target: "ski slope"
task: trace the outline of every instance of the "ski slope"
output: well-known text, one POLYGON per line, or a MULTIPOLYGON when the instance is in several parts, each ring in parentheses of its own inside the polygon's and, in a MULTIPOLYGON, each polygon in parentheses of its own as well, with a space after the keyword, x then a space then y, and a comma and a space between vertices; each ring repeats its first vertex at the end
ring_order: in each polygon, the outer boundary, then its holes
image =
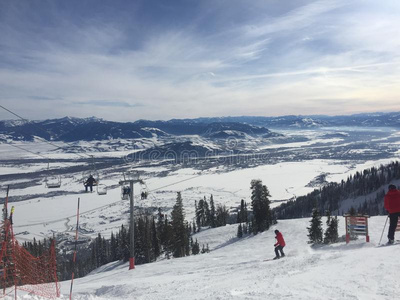
MULTIPOLYGON (((73 299, 82 300, 130 299, 143 300, 170 299, 216 299, 294 299, 298 300, 345 299, 395 299, 400 290, 399 269, 399 262, 400 245, 377 247, 386 217, 370 217, 370 243, 366 243, 363 237, 347 245, 342 243, 312 249, 307 243, 307 229, 310 219, 283 220, 266 232, 240 239, 236 238, 237 225, 205 230, 195 235, 200 244, 209 243, 211 253, 176 259, 165 260, 138 266, 129 272, 127 264, 113 263, 96 270, 87 276, 74 281, 73 299), (287 244, 285 250, 287 257, 274 261, 263 261, 274 256, 273 245, 275 241, 273 231, 276 227, 282 232, 287 244)), ((70 281, 61 282, 62 299, 69 299, 70 281)), ((339 235, 344 234, 344 218, 339 219, 339 235)), ((33 296, 20 294, 25 299, 39 299, 33 296)), ((382 241, 386 242, 386 231, 382 241)))

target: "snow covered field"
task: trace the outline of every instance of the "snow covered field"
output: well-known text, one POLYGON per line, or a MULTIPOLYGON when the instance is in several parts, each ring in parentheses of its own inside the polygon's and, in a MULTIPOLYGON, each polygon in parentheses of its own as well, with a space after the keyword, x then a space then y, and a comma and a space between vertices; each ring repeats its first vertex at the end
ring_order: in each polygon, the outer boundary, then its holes
MULTIPOLYGON (((205 230, 195 235, 200 243, 209 243, 211 252, 206 254, 162 261, 138 266, 133 270, 128 271, 128 264, 112 263, 96 270, 87 276, 74 281, 73 299, 82 300, 130 299, 143 300, 169 299, 173 300, 200 299, 220 300, 235 299, 294 299, 298 300, 345 299, 372 300, 395 299, 400 290, 400 282, 398 278, 399 267, 398 263, 400 246, 377 247, 386 217, 373 217, 369 220, 371 243, 366 243, 363 237, 347 245, 343 242, 314 249, 307 244, 307 228, 310 219, 298 219, 281 221, 266 232, 240 239, 236 239, 237 225, 205 230), (275 261, 263 261, 274 256, 273 245, 275 241, 273 231, 276 227, 282 232, 288 245, 284 249, 288 257, 275 261)), ((61 282, 62 299, 68 299, 70 282, 61 282)), ((344 220, 340 217, 339 226, 339 235, 344 234, 344 220)), ((25 295, 22 299, 39 299, 32 296, 25 295)))
MULTIPOLYGON (((388 160, 361 163, 355 166, 344 165, 337 161, 315 160, 314 161, 281 163, 225 172, 213 169, 202 172, 191 168, 185 168, 172 172, 166 177, 160 177, 144 178, 149 195, 148 200, 140 200, 140 192, 145 188, 137 184, 135 188, 135 206, 139 208, 154 207, 163 207, 168 213, 175 202, 177 192, 181 190, 187 220, 191 220, 194 216, 194 203, 203 197, 213 195, 216 204, 224 204, 228 207, 237 207, 242 199, 250 202, 250 180, 255 179, 261 179, 268 187, 272 196, 271 200, 285 200, 311 192, 314 188, 306 185, 317 176, 323 173, 329 174, 327 180, 332 181, 339 181, 358 170, 388 162, 388 160)), ((71 219, 75 218, 78 196, 81 200, 81 224, 82 234, 88 237, 95 237, 99 232, 108 237, 112 231, 116 232, 120 226, 128 222, 129 201, 120 200, 120 189, 117 185, 120 178, 116 177, 102 181, 106 185, 115 187, 108 190, 107 195, 100 196, 95 193, 83 193, 81 184, 71 178, 64 180, 61 190, 72 191, 76 194, 62 194, 51 197, 34 197, 30 200, 16 202, 12 203, 16 209, 14 216, 14 226, 17 237, 23 241, 38 238, 51 237, 54 232, 74 236, 74 227, 71 219)), ((10 195, 39 194, 46 192, 45 186, 36 186, 10 192, 10 195)), ((151 168, 150 172, 154 172, 156 168, 151 168)), ((280 203, 272 203, 273 207, 280 203)))

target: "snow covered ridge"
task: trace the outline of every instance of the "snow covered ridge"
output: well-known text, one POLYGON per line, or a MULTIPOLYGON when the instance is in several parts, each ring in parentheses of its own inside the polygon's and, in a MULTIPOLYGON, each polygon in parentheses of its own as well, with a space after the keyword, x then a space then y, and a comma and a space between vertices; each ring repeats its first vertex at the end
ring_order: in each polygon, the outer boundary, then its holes
POLYGON ((32 141, 35 136, 48 140, 69 142, 120 139, 130 139, 149 138, 170 135, 176 136, 187 135, 198 135, 211 137, 218 134, 233 135, 240 137, 263 135, 270 135, 271 133, 266 127, 255 126, 237 122, 203 123, 193 122, 171 121, 166 122, 158 121, 139 121, 132 123, 111 122, 93 118, 81 119, 62 118, 53 120, 26 122, 16 122, 9 126, 10 122, 0 122, 0 134, 6 134, 10 136, 15 140, 21 140, 32 141))
POLYGON ((253 116, 224 117, 214 118, 201 118, 190 120, 193 121, 210 123, 213 122, 237 122, 260 126, 264 126, 268 128, 293 128, 297 127, 302 128, 311 128, 337 126, 362 126, 375 127, 373 126, 382 127, 400 127, 400 112, 390 112, 386 113, 380 112, 371 113, 337 116, 315 115, 306 116, 298 115, 293 115, 273 117, 253 116))
POLYGON ((292 116, 270 117, 230 117, 190 119, 163 121, 152 121, 142 120, 124 123, 107 121, 93 117, 84 119, 67 117, 42 121, 33 121, 29 123, 19 120, 0 121, 0 134, 7 134, 16 140, 32 140, 36 136, 49 140, 74 142, 72 141, 82 141, 105 140, 121 138, 150 138, 155 136, 174 135, 199 135, 211 138, 226 138, 230 137, 241 138, 262 135, 270 137, 277 135, 266 128, 317 128, 335 126, 389 127, 400 128, 400 112, 386 113, 362 114, 346 116, 292 116))
MULTIPOLYGON (((128 265, 117 262, 104 266, 85 277, 74 280, 73 299, 84 300, 120 300, 124 299, 155 300, 209 299, 214 300, 265 299, 316 300, 327 299, 394 300, 400 289, 398 278, 398 256, 400 245, 377 247, 386 217, 382 216, 369 218, 370 243, 366 243, 362 238, 349 244, 341 243, 312 248, 307 243, 307 229, 310 218, 280 221, 267 232, 241 239, 236 238, 237 226, 228 226, 202 231, 194 236, 201 243, 209 243, 211 252, 207 254, 197 255, 136 266, 134 270, 128 271, 128 265), (286 241, 286 258, 274 261, 263 261, 274 256, 274 229, 279 229, 286 241)), ((61 299, 68 299, 69 295, 70 281, 61 282, 61 299)), ((344 235, 345 231, 343 218, 339 217, 339 235, 344 235)), ((37 297, 21 294, 22 299, 38 299, 37 297)))

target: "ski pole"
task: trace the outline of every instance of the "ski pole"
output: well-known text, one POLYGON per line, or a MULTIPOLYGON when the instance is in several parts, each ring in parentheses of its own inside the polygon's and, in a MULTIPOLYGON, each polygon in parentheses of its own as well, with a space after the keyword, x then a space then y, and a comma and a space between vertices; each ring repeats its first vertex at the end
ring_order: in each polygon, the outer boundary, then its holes
POLYGON ((380 240, 378 245, 382 244, 381 243, 381 242, 385 228, 389 217, 389 216, 388 214, 386 221, 381 235, 380 240))

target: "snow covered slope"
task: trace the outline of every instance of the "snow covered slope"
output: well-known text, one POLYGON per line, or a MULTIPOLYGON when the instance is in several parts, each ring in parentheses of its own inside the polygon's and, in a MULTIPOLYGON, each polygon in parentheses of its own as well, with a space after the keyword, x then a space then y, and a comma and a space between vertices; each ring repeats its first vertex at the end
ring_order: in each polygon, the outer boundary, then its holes
MULTIPOLYGON (((386 217, 372 217, 370 221, 370 229, 371 243, 366 243, 363 238, 349 244, 341 243, 313 249, 307 243, 307 228, 310 219, 298 219, 281 221, 267 232, 237 240, 236 235, 237 226, 229 226, 200 232, 195 237, 202 243, 210 243, 211 253, 136 266, 135 270, 128 271, 128 264, 112 263, 99 269, 87 276, 74 281, 74 290, 73 299, 83 300, 128 299, 146 300, 165 299, 289 299, 303 300, 340 299, 395 299, 400 290, 398 262, 400 245, 377 247, 386 217), (263 261, 274 256, 273 248, 275 227, 279 229, 284 235, 287 245, 284 249, 288 257, 275 261, 263 261)), ((70 281, 62 283, 62 299, 68 299, 70 281)), ((344 234, 344 220, 340 217, 339 234, 344 234)), ((37 299, 27 295, 23 299, 37 299)))

